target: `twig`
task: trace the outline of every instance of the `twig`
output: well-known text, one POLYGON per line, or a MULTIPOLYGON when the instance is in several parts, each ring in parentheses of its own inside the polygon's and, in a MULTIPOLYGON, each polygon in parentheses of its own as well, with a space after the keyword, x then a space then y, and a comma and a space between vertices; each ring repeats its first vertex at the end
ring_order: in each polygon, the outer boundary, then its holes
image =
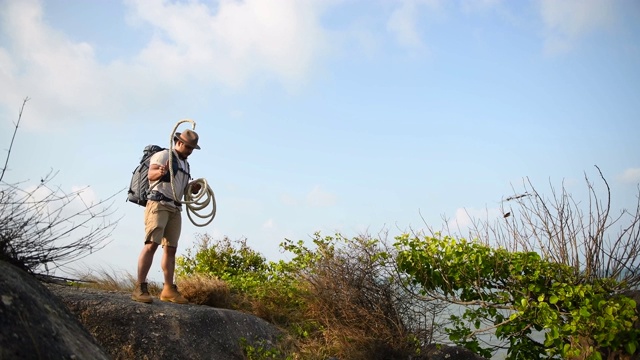
POLYGON ((4 166, 0 175, 0 180, 1 182, 7 169, 8 162, 10 157, 10 155, 14 141, 19 125, 26 102, 30 100, 27 96, 23 101, 23 103, 19 113, 19 115, 17 123, 15 123, 15 128, 10 144, 7 155, 6 157, 4 166))
POLYGON ((532 195, 527 192, 525 192, 525 193, 512 196, 506 198, 504 201, 509 201, 518 199, 522 198, 526 196, 530 196, 532 195))

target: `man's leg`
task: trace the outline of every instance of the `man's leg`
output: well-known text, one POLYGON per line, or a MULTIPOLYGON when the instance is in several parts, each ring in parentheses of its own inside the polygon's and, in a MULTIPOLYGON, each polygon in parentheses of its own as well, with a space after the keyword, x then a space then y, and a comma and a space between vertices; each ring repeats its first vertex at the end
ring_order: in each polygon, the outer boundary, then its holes
POLYGON ((174 285, 175 260, 177 249, 177 247, 166 245, 168 246, 164 246, 164 250, 161 264, 164 275, 164 285, 174 285))
POLYGON ((145 243, 145 244, 139 256, 138 263, 138 278, 136 286, 132 294, 132 299, 139 302, 148 303, 152 303, 153 300, 149 293, 146 278, 153 261, 153 257, 158 245, 157 243, 145 243))
POLYGON ((160 295, 160 300, 183 304, 188 303, 188 300, 181 295, 174 283, 175 259, 177 247, 165 245, 162 261, 162 265, 164 276, 164 284, 163 289, 160 295))
POLYGON ((163 243, 164 250, 162 260, 162 266, 164 277, 164 284, 163 289, 160 295, 160 300, 183 304, 189 303, 187 302, 189 301, 180 294, 174 282, 175 262, 177 248, 181 230, 181 216, 180 211, 176 210, 171 212, 165 228, 163 243))
MULTIPOLYGON (((138 263, 138 268, 137 277, 138 283, 146 283, 146 279, 151 266, 153 261, 154 254, 158 247, 158 244, 151 242, 145 244, 139 256, 138 263)), ((175 252, 174 254, 174 260, 175 258, 175 252)))

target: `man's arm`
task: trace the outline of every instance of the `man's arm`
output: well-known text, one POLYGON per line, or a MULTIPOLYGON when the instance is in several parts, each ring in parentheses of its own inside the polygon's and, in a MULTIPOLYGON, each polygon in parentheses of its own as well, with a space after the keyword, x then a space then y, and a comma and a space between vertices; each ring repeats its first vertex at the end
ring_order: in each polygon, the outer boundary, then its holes
POLYGON ((152 181, 156 181, 161 179, 164 175, 164 171, 166 171, 162 169, 166 168, 165 166, 156 164, 151 164, 149 169, 148 176, 149 180, 152 181))
POLYGON ((149 181, 157 181, 161 179, 165 174, 169 172, 169 164, 168 155, 163 152, 155 153, 150 160, 150 165, 148 175, 149 181))

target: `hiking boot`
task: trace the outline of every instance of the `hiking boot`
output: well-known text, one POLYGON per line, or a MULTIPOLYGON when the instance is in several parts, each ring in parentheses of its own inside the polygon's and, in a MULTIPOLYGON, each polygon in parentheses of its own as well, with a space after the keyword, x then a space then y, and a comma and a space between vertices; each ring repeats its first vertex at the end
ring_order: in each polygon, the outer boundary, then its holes
POLYGON ((162 301, 171 302, 179 304, 187 304, 188 300, 181 295, 178 291, 176 284, 169 285, 165 284, 162 291, 160 295, 160 300, 162 301))
POLYGON ((148 291, 148 284, 146 283, 138 283, 132 294, 131 298, 136 301, 146 303, 151 303, 154 301, 153 300, 148 291))

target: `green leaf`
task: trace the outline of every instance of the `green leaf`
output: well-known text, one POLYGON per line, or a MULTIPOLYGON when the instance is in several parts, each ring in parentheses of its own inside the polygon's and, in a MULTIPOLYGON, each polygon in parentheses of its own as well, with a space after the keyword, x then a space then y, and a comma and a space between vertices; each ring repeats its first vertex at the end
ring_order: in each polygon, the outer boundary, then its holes
POLYGON ((602 360, 602 357, 600 352, 598 351, 596 351, 590 355, 588 359, 591 360, 602 360))
POLYGON ((628 354, 634 354, 637 348, 637 344, 634 342, 630 342, 626 344, 625 345, 625 350, 626 350, 628 354))
POLYGON ((549 298, 549 303, 552 304, 556 304, 558 302, 559 298, 557 296, 553 295, 549 298))
POLYGON ((586 309, 585 308, 581 308, 580 311, 580 316, 586 318, 590 317, 591 316, 590 312, 586 309))

